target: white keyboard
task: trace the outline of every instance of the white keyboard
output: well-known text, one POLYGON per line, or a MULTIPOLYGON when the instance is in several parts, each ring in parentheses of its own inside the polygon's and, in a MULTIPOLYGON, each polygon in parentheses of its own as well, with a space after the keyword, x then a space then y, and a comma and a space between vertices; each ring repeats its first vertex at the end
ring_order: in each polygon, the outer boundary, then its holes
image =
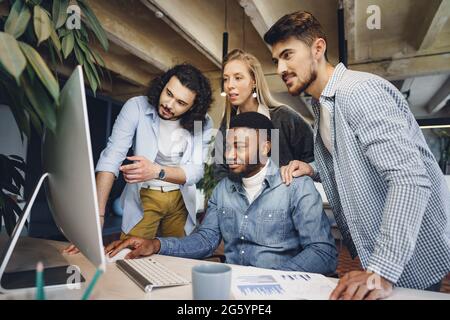
POLYGON ((142 258, 140 259, 134 259, 120 260, 116 261, 116 265, 136 283, 140 288, 146 292, 150 292, 154 287, 165 287, 183 285, 191 283, 174 272, 169 270, 162 264, 150 258, 142 258))

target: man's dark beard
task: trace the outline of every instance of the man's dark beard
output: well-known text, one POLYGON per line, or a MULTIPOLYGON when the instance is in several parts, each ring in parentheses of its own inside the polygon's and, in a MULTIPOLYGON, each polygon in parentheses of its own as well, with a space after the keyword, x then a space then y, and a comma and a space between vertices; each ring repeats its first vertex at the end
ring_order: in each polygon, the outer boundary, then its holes
POLYGON ((308 80, 308 81, 305 82, 297 91, 290 95, 296 96, 300 95, 302 93, 307 90, 310 85, 317 79, 317 72, 311 70, 310 76, 308 80))
POLYGON ((180 119, 176 117, 166 118, 161 114, 159 110, 158 109, 158 114, 161 119, 168 120, 177 120, 180 119))
POLYGON ((232 172, 231 169, 228 169, 228 176, 231 181, 235 182, 242 183, 242 178, 244 178, 250 174, 251 173, 257 170, 261 165, 259 164, 249 164, 243 172, 237 173, 232 172))

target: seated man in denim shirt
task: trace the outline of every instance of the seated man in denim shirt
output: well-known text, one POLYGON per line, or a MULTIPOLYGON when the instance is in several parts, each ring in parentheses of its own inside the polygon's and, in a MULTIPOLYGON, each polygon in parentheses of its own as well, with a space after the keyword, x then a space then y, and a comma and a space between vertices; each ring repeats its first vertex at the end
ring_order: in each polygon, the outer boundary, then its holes
POLYGON ((302 177, 294 180, 288 187, 282 181, 279 169, 270 158, 272 122, 266 117, 256 112, 246 112, 238 115, 232 119, 227 137, 226 157, 230 173, 228 178, 221 180, 214 190, 208 204, 208 209, 204 220, 200 227, 190 235, 181 239, 171 237, 148 240, 134 237, 124 241, 113 242, 105 249, 112 257, 125 247, 133 249, 125 258, 133 258, 150 255, 154 253, 190 258, 205 258, 213 253, 223 237, 225 248, 226 263, 284 270, 291 270, 327 274, 334 272, 337 264, 337 252, 331 235, 329 222, 323 210, 321 198, 310 177, 302 177))

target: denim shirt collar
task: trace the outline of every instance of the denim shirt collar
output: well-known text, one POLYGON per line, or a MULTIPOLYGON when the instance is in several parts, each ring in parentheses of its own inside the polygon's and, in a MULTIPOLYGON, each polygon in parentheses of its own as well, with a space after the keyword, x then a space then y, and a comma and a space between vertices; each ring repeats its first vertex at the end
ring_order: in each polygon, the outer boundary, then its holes
MULTIPOLYGON (((264 181, 267 186, 272 189, 278 186, 282 183, 282 180, 279 172, 279 168, 274 162, 269 159, 269 162, 266 175, 264 181)), ((231 181, 230 187, 230 191, 233 192, 237 191, 243 193, 244 191, 243 187, 241 182, 237 182, 229 180, 231 181)))

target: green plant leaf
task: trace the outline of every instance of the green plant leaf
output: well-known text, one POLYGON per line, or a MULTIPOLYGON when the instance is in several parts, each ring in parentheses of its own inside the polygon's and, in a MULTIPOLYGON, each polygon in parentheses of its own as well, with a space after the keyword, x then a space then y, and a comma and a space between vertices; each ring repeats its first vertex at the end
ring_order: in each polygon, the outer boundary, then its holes
POLYGON ((25 0, 27 4, 28 3, 29 3, 33 5, 40 5, 42 1, 43 0, 25 0))
POLYGON ((22 162, 24 162, 24 159, 21 157, 17 155, 9 155, 9 158, 22 162))
POLYGON ((19 207, 17 203, 14 199, 10 197, 7 201, 9 205, 13 211, 14 212, 15 212, 18 217, 21 217, 23 213, 23 210, 19 207))
POLYGON ((48 39, 50 37, 53 27, 48 14, 43 8, 38 5, 37 4, 34 8, 34 20, 33 18, 35 32, 38 40, 38 46, 44 41, 48 39))
POLYGON ((85 63, 85 58, 83 53, 80 49, 76 43, 74 46, 74 50, 76 59, 79 64, 84 65, 85 63))
POLYGON ((17 41, 13 36, 9 34, 4 32, 0 32, 0 62, 4 68, 9 74, 15 78, 18 84, 20 83, 19 78, 26 66, 26 59, 21 51, 17 41))
POLYGON ((63 38, 62 43, 62 49, 63 55, 66 60, 72 51, 74 47, 74 36, 72 32, 70 32, 63 38))
POLYGON ((89 41, 89 36, 87 31, 84 25, 82 24, 80 29, 75 31, 80 32, 80 36, 84 39, 82 40, 89 41))
POLYGON ((94 60, 94 58, 92 54, 90 49, 89 49, 87 44, 81 39, 80 38, 78 34, 75 38, 76 42, 81 50, 85 53, 85 57, 88 59, 94 60))
POLYGON ((36 130, 39 136, 42 136, 43 130, 41 121, 40 121, 38 116, 31 106, 29 104, 27 100, 25 103, 24 101, 24 106, 26 109, 30 117, 31 123, 36 130))
POLYGON ((26 68, 26 72, 29 77, 30 81, 33 82, 35 81, 36 75, 36 74, 32 66, 30 65, 32 64, 27 64, 26 68))
POLYGON ((83 14, 86 18, 88 24, 91 29, 92 30, 99 41, 104 50, 107 51, 109 47, 108 39, 104 30, 96 16, 93 12, 91 8, 84 2, 86 1, 79 1, 81 0, 77 1, 77 2, 80 7, 83 14))
POLYGON ((95 49, 90 49, 86 43, 79 39, 77 39, 77 42, 82 50, 85 54, 86 55, 86 59, 90 64, 90 66, 92 70, 93 71, 98 83, 101 84, 101 82, 98 73, 99 69, 103 79, 104 74, 101 68, 96 68, 95 64, 99 65, 104 67, 105 66, 103 58, 101 57, 95 49))
MULTIPOLYGON (((88 64, 92 76, 93 75, 94 76, 97 83, 96 89, 101 83, 101 81, 99 77, 98 72, 95 66, 95 58, 93 54, 93 50, 89 49, 87 44, 77 37, 76 40, 78 41, 76 41, 79 46, 84 53, 85 59, 85 64, 88 64)), ((94 92, 96 91, 95 89, 94 92)))
POLYGON ((60 37, 61 38, 67 35, 67 34, 72 32, 72 31, 64 27, 60 27, 62 28, 57 29, 58 34, 60 37))
POLYGON ((61 42, 55 30, 53 28, 50 36, 56 50, 59 55, 60 50, 61 52, 62 47, 61 42))
POLYGON ((20 193, 20 189, 15 186, 11 184, 5 184, 1 186, 2 188, 3 189, 13 194, 19 195, 20 193))
POLYGON ((13 168, 16 168, 20 170, 25 172, 26 170, 26 166, 25 162, 21 159, 22 160, 16 160, 11 157, 8 159, 9 163, 11 166, 11 171, 16 169, 13 168))
POLYGON ((11 102, 13 102, 9 105, 11 112, 12 112, 18 127, 21 134, 21 139, 23 143, 23 135, 30 137, 30 124, 29 120, 26 115, 25 110, 22 105, 18 104, 20 103, 16 101, 16 99, 11 96, 11 102))
POLYGON ((104 67, 105 67, 105 63, 102 56, 97 52, 98 51, 94 49, 93 48, 91 52, 95 59, 95 61, 99 66, 104 67))
POLYGON ((59 86, 57 81, 45 62, 37 51, 32 47, 24 42, 20 42, 20 47, 39 78, 45 86, 57 104, 59 104, 59 86))
POLYGON ((21 173, 17 170, 13 170, 12 175, 13 180, 15 185, 20 189, 23 185, 24 187, 25 182, 24 178, 21 173))
MULTIPOLYGON (((59 62, 62 63, 62 56, 60 51, 56 49, 54 43, 53 45, 49 45, 48 48, 50 55, 50 65, 52 66, 56 66, 58 63, 55 57, 58 56, 59 62)), ((55 73, 54 71, 55 77, 57 77, 56 71, 55 73)))
POLYGON ((21 79, 24 90, 26 95, 38 116, 43 121, 44 125, 48 128, 54 133, 56 129, 56 111, 53 104, 44 87, 39 83, 41 82, 35 81, 32 85, 24 75, 21 79))
POLYGON ((68 13, 67 15, 67 10, 69 2, 69 0, 53 0, 52 13, 53 22, 54 22, 56 28, 59 28, 64 25, 67 19, 68 13))
POLYGON ((26 29, 31 17, 31 13, 28 7, 21 2, 23 1, 15 1, 12 7, 9 15, 7 20, 5 24, 5 32, 6 32, 14 36, 16 39, 22 35, 26 29))
POLYGON ((87 61, 83 66, 86 76, 87 77, 91 88, 95 96, 96 89, 97 91, 98 85, 97 78, 94 70, 92 70, 90 63, 87 61))

